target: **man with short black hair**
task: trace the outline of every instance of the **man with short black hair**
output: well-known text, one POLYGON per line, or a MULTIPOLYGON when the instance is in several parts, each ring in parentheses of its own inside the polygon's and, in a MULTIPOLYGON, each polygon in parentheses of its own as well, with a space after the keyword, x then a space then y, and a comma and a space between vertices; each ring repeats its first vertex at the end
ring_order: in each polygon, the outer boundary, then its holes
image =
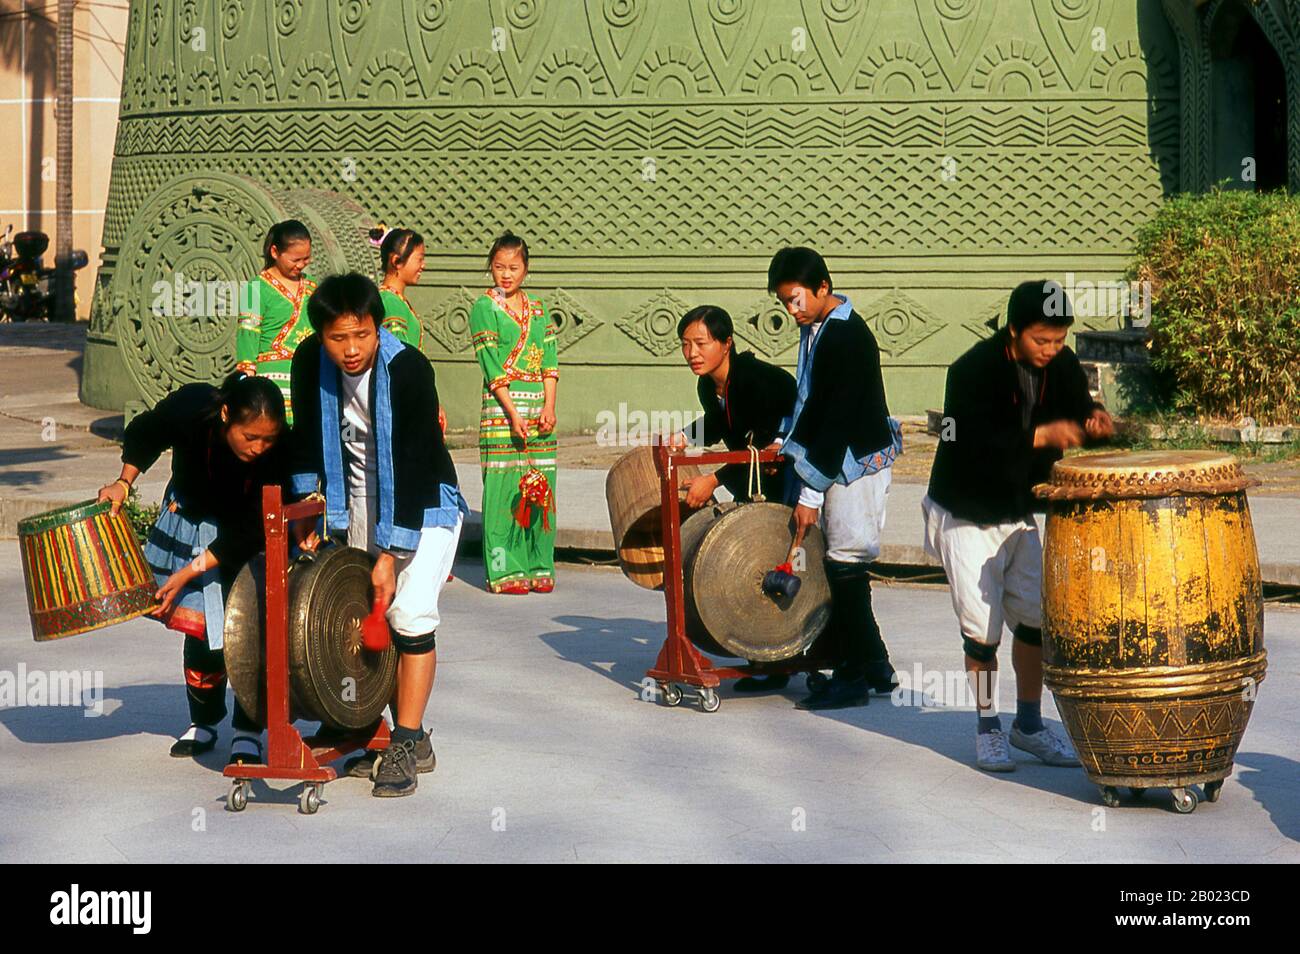
POLYGON ((820 524, 826 536, 825 569, 831 592, 831 623, 809 654, 831 657, 834 664, 833 676, 796 705, 803 709, 835 709, 867 704, 871 691, 891 692, 897 679, 871 605, 870 564, 879 556, 892 464, 902 449, 901 428, 888 412, 877 344, 870 330, 846 296, 834 293, 830 274, 822 255, 807 247, 786 247, 775 253, 768 270, 768 288, 800 326, 800 349, 797 364, 795 408, 782 429, 781 449, 793 468, 794 522, 798 528, 820 524))
POLYGON ((1082 367, 1065 340, 1073 320, 1070 304, 1059 283, 1040 280, 1022 283, 1010 295, 1006 326, 959 357, 948 370, 944 404, 944 424, 923 503, 926 551, 941 562, 948 577, 953 605, 959 620, 967 670, 975 692, 977 712, 976 765, 988 772, 1015 770, 1008 743, 1054 766, 1079 765, 1068 741, 1041 721, 1042 666, 1041 603, 1042 546, 1032 512, 1038 508, 1031 487, 1045 480, 1065 449, 1111 436, 1114 424, 1104 408, 1092 399, 1082 367), (1017 714, 1009 737, 1002 731, 996 704, 997 651, 1005 624, 1013 629, 1012 663, 1016 674, 1017 714))
POLYGON ((371 579, 376 599, 387 606, 386 615, 399 656, 391 744, 377 761, 375 752, 351 760, 345 770, 352 776, 374 776, 373 794, 382 798, 413 794, 419 772, 432 771, 436 762, 430 737, 421 725, 436 672, 435 630, 440 620, 437 600, 452 566, 464 516, 468 514, 438 422, 438 399, 433 368, 422 354, 380 327, 385 314, 378 290, 369 278, 355 273, 325 278, 308 301, 308 316, 315 333, 298 347, 292 362, 291 387, 297 416, 293 433, 293 491, 302 494, 324 489, 327 529, 347 531, 348 542, 377 556, 371 579))

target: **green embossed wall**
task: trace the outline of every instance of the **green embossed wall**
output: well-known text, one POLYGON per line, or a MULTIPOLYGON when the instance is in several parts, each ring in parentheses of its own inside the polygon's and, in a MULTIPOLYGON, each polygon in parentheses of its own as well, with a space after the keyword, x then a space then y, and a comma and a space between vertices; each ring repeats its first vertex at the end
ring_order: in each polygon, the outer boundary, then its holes
POLYGON ((194 316, 160 319, 150 313, 148 290, 179 268, 195 279, 251 277, 258 265, 262 229, 282 213, 306 217, 318 235, 317 272, 374 264, 360 230, 369 219, 418 228, 429 242, 423 283, 411 292, 455 427, 476 421, 479 380, 466 331, 467 309, 485 284, 483 254, 494 235, 508 226, 528 237, 534 258, 530 287, 547 299, 561 328, 561 427, 592 427, 602 409, 690 409, 695 391, 676 349, 675 320, 691 305, 717 302, 732 312, 745 347, 792 365, 795 331, 764 290, 767 260, 782 243, 810 243, 827 254, 836 280, 874 329, 883 350, 891 406, 912 414, 940 401, 944 367, 975 340, 1016 281, 1038 275, 1117 278, 1139 225, 1186 177, 1180 103, 1197 84, 1179 42, 1198 22, 1172 29, 1165 0, 608 0, 132 0, 121 113, 82 396, 100 407, 152 399, 183 380, 216 377, 232 365, 234 321, 194 316))

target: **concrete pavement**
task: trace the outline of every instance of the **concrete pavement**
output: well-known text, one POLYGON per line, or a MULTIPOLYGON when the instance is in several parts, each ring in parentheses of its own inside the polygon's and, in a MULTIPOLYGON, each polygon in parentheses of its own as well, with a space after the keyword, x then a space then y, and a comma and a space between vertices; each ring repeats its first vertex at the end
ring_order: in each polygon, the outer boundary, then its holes
MULTIPOLYGON (((0 560, 0 673, 83 669, 103 674, 103 716, 86 718, 81 709, 31 705, 0 707, 0 861, 224 861, 228 862, 457 861, 1298 862, 1300 847, 1300 611, 1278 607, 1265 614, 1271 664, 1236 764, 1220 800, 1184 817, 1173 812, 1165 792, 1150 791, 1142 802, 1106 810, 1080 770, 1047 768, 1018 753, 1018 771, 1000 778, 972 767, 974 715, 908 692, 899 707, 880 697, 865 708, 818 715, 794 710, 797 682, 783 695, 744 699, 724 687, 721 711, 706 715, 688 700, 673 710, 643 699, 641 681, 663 638, 663 597, 630 585, 615 569, 561 566, 557 591, 550 596, 494 597, 483 592, 477 561, 461 561, 443 599, 438 678, 427 719, 434 730, 439 767, 410 799, 375 800, 364 781, 345 779, 327 785, 319 815, 298 815, 294 787, 256 784, 252 804, 239 816, 223 810, 227 784, 219 775, 229 736, 199 762, 167 758, 171 738, 186 722, 178 636, 145 619, 53 643, 35 644, 28 629, 14 542, 2 542, 0 560)), ((960 670, 960 652, 946 588, 886 585, 877 587, 876 610, 899 669, 960 670)), ((1003 711, 1012 711, 1013 687, 1006 679, 1000 692, 1003 711)))

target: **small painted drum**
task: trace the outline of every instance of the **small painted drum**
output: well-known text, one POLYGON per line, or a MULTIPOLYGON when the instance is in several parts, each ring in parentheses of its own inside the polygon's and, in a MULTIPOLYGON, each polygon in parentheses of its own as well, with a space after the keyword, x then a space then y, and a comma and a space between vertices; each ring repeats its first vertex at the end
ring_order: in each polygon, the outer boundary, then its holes
POLYGON ((156 582, 124 512, 111 513, 111 504, 88 501, 19 521, 18 534, 33 634, 36 641, 46 641, 87 632, 144 615, 156 607, 156 582))
MULTIPOLYGON (((642 446, 632 450, 617 461, 607 474, 606 489, 607 504, 617 553, 623 573, 629 580, 647 589, 662 590, 664 579, 664 552, 661 525, 661 488, 651 446, 642 446)), ((680 483, 704 473, 700 467, 682 463, 675 468, 680 483)), ((683 523, 692 512, 685 506, 685 495, 682 491, 679 513, 683 523)))
POLYGON ((1195 807, 1195 796, 1184 793, 1185 786, 1206 782, 1207 797, 1217 798, 1218 787, 1229 774, 1266 668, 1261 574, 1245 489, 1252 485, 1234 458, 1213 451, 1085 454, 1056 463, 1049 482, 1034 489, 1047 503, 1043 585, 1044 676, 1089 778, 1101 786, 1172 787, 1180 812, 1195 807))

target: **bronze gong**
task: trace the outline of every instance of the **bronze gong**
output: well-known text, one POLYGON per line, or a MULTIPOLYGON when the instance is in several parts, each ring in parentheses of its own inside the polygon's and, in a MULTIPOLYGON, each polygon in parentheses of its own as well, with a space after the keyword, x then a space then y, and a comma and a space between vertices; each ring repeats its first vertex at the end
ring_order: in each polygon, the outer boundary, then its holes
MULTIPOLYGON (((362 550, 344 546, 329 546, 314 554, 304 553, 291 563, 288 575, 288 649, 291 717, 318 721, 337 729, 363 729, 374 725, 394 693, 398 655, 392 646, 378 653, 362 647, 361 622, 370 610, 370 575, 374 560, 362 550)), ((244 710, 265 725, 265 647, 264 558, 261 554, 240 570, 226 604, 224 631, 226 668, 232 689, 244 710)))
POLYGON ((765 502, 710 505, 683 522, 681 532, 686 635, 703 651, 762 663, 789 659, 805 651, 826 626, 830 615, 830 593, 824 570, 825 539, 820 529, 812 526, 803 539, 803 553, 796 571, 804 583, 795 597, 769 595, 762 590, 763 575, 785 560, 792 540, 791 507, 765 502))

